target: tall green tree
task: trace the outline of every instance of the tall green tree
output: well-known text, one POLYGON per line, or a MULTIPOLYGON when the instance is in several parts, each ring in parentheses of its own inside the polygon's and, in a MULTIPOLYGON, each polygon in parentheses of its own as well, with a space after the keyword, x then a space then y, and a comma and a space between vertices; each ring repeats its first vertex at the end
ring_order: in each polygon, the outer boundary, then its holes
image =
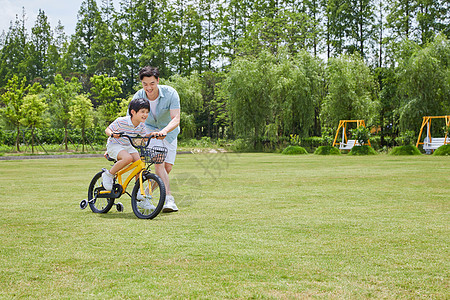
POLYGON ((47 84, 54 82, 54 76, 59 72, 61 72, 61 57, 63 54, 64 45, 67 43, 67 37, 64 31, 64 27, 60 20, 57 25, 54 29, 52 35, 53 37, 48 47, 47 58, 44 62, 44 69, 46 70, 47 76, 46 80, 44 80, 44 83, 47 84))
POLYGON ((49 106, 50 113, 54 119, 58 124, 64 128, 64 139, 65 149, 68 150, 68 128, 70 120, 70 113, 73 102, 75 98, 79 93, 82 87, 81 83, 79 82, 78 78, 74 77, 69 81, 65 81, 62 76, 59 74, 54 77, 54 84, 49 85, 44 92, 44 96, 46 99, 49 106))
POLYGON ((100 9, 100 18, 95 27, 96 29, 96 34, 92 41, 89 51, 89 55, 86 61, 88 74, 106 74, 109 76, 117 76, 115 55, 117 51, 117 46, 113 30, 113 19, 115 12, 113 2, 109 0, 103 0, 100 9))
POLYGON ((83 1, 78 12, 78 20, 76 26, 75 37, 74 41, 76 41, 75 47, 78 58, 80 62, 76 65, 79 69, 76 71, 84 72, 88 71, 87 66, 88 63, 93 64, 90 60, 92 52, 91 51, 94 42, 101 32, 100 28, 102 23, 100 12, 98 8, 97 4, 95 0, 83 0, 83 1))
POLYGON ((29 49, 27 58, 30 72, 29 76, 31 80, 40 80, 44 81, 48 80, 49 73, 49 69, 45 68, 48 66, 47 61, 49 57, 49 48, 51 44, 53 39, 52 34, 51 27, 47 17, 44 11, 40 10, 39 11, 35 24, 31 30, 31 35, 29 49))
POLYGON ((15 75, 21 78, 27 75, 26 52, 23 50, 27 49, 27 33, 25 25, 26 17, 24 8, 20 19, 17 14, 15 21, 12 22, 6 35, 3 48, 1 49, 0 58, 0 86, 5 86, 9 80, 15 75))

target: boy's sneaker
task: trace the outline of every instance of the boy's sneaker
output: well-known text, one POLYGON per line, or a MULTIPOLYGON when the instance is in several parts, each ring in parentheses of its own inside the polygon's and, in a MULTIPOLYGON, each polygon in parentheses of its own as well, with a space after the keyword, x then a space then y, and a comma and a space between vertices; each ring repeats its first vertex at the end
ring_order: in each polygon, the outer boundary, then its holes
POLYGON ((109 170, 104 170, 104 171, 102 174, 102 182, 103 186, 107 191, 111 191, 113 187, 114 177, 115 176, 108 171, 109 170))
POLYGON ((174 212, 178 211, 178 209, 174 201, 174 197, 171 195, 166 195, 166 198, 164 206, 162 211, 167 213, 168 212, 174 212))

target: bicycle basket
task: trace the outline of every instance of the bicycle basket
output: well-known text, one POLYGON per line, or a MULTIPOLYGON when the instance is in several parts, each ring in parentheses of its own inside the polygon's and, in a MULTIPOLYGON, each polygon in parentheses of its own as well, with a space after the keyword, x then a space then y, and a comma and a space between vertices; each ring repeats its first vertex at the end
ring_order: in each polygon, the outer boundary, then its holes
POLYGON ((141 156, 146 158, 145 159, 145 163, 150 164, 150 163, 159 164, 163 163, 166 157, 168 151, 166 147, 156 146, 151 147, 153 148, 146 148, 141 150, 141 156))

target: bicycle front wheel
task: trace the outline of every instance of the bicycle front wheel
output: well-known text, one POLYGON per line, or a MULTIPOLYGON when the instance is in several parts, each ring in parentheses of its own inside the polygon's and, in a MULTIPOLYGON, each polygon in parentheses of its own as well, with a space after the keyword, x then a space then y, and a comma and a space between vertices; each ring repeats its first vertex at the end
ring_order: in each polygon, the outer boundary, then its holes
POLYGON ((90 184, 88 191, 89 206, 94 213, 107 213, 112 207, 114 203, 114 199, 110 198, 97 198, 93 201, 90 199, 94 199, 99 192, 105 190, 102 184, 102 178, 103 170, 94 176, 90 184))
POLYGON ((164 205, 166 194, 165 186, 161 178, 155 174, 148 172, 142 175, 143 181, 143 187, 145 196, 140 193, 140 184, 139 180, 136 182, 132 192, 132 196, 131 201, 133 211, 138 218, 145 219, 152 219, 158 215, 162 209, 164 205))

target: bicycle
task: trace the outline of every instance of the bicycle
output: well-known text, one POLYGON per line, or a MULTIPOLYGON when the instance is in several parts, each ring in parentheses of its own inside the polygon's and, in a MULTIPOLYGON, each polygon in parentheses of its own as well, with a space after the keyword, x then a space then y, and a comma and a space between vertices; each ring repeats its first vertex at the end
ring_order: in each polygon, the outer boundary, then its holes
MULTIPOLYGON (((128 138, 132 146, 136 148, 140 154, 141 158, 117 172, 114 181, 113 187, 111 191, 106 191, 102 184, 102 173, 107 170, 103 168, 104 169, 93 176, 88 189, 88 200, 85 199, 80 202, 80 208, 84 209, 89 205, 91 210, 95 213, 107 213, 115 204, 117 211, 122 212, 124 208, 122 203, 114 201, 119 198, 125 193, 131 197, 132 210, 137 217, 143 219, 153 219, 159 214, 163 207, 166 196, 166 191, 165 186, 162 180, 158 175, 151 173, 150 166, 154 164, 159 164, 163 163, 167 154, 167 148, 158 146, 148 148, 151 138, 156 138, 156 136, 146 137, 131 137, 122 133, 117 133, 121 136, 128 138), (137 177, 131 196, 126 190, 131 180, 137 177), (152 208, 143 208, 139 205, 145 201, 150 201, 152 208), (132 171, 123 182, 122 174, 132 171)), ((108 161, 116 161, 107 156, 108 161)))

